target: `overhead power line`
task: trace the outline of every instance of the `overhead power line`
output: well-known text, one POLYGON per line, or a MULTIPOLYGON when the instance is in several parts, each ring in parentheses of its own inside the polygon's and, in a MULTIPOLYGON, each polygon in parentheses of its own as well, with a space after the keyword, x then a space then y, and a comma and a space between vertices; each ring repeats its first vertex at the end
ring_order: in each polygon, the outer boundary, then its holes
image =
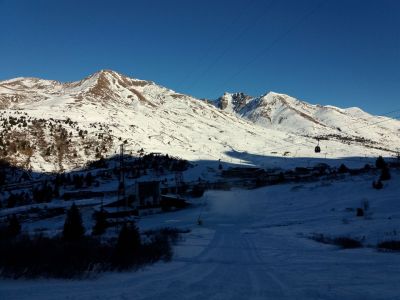
POLYGON ((368 125, 357 127, 356 126, 355 130, 368 127, 374 126, 378 124, 390 121, 397 120, 400 118, 400 115, 396 115, 398 116, 395 116, 385 120, 378 121, 368 125))
POLYGON ((215 49, 217 44, 219 41, 223 41, 225 36, 231 31, 232 31, 233 26, 244 16, 251 7, 253 7, 256 2, 256 0, 251 0, 251 4, 246 4, 244 8, 239 11, 231 20, 231 22, 227 24, 217 37, 210 43, 209 42, 209 47, 204 51, 202 56, 201 57, 197 62, 196 66, 194 73, 193 71, 186 75, 182 82, 185 82, 190 83, 190 80, 203 64, 213 49, 215 49))
MULTIPOLYGON (((283 141, 288 144, 286 146, 282 146, 270 149, 267 150, 270 152, 276 152, 280 150, 284 150, 291 149, 300 145, 307 147, 313 146, 314 145, 310 142, 310 145, 305 144, 304 141, 299 142, 295 143, 291 143, 283 140, 283 141)), ((388 119, 376 122, 373 123, 359 128, 364 128, 374 126, 377 124, 384 123, 384 122, 393 121, 393 119, 397 120, 400 119, 400 115, 396 116, 391 119, 388 119)), ((389 149, 388 150, 388 151, 395 152, 397 151, 389 149)), ((309 138, 314 140, 314 138, 311 137, 309 138)))
MULTIPOLYGON (((400 109, 396 109, 388 112, 382 113, 378 115, 372 115, 367 119, 364 120, 366 121, 371 120, 375 118, 384 116, 388 116, 391 114, 398 112, 400 112, 400 109)), ((377 124, 389 121, 392 119, 397 120, 395 119, 399 117, 393 116, 395 117, 390 117, 391 119, 379 121, 375 123, 377 124)), ((346 124, 346 126, 360 122, 360 120, 356 120, 352 122, 346 124)), ((354 130, 365 127, 369 127, 371 124, 367 125, 362 125, 364 126, 354 128, 354 130)), ((313 126, 306 126, 308 127, 303 127, 303 129, 314 128, 313 126)), ((332 126, 331 128, 333 128, 332 126)))
POLYGON ((197 80, 193 81, 191 88, 192 86, 192 88, 196 86, 200 80, 200 79, 204 78, 229 51, 233 48, 236 41, 237 41, 243 36, 252 28, 257 24, 257 22, 261 20, 261 17, 265 17, 265 14, 270 12, 275 0, 271 0, 264 10, 262 10, 260 16, 256 17, 254 22, 250 22, 238 32, 236 36, 230 41, 219 55, 215 57, 215 59, 208 64, 206 68, 197 78, 197 80))
POLYGON ((287 28, 287 29, 274 39, 270 43, 254 56, 244 65, 236 72, 225 81, 221 84, 224 85, 232 80, 239 75, 248 67, 253 64, 261 57, 265 55, 276 45, 285 38, 292 32, 299 28, 306 20, 317 12, 325 3, 321 1, 311 9, 304 14, 287 28))

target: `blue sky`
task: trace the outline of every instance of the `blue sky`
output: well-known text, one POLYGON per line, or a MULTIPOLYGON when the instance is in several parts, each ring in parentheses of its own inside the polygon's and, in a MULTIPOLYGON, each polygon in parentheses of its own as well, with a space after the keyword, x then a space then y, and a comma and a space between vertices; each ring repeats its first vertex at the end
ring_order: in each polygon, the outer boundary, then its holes
POLYGON ((0 0, 0 80, 23 76, 29 76, 66 81, 78 80, 101 69, 112 69, 132 77, 151 80, 177 91, 203 98, 216 98, 226 91, 234 92, 241 91, 257 96, 271 90, 288 94, 313 103, 328 104, 344 107, 358 106, 370 112, 379 114, 400 108, 399 94, 400 80, 400 1, 394 0, 367 1, 345 0, 270 0, 190 1, 186 0, 108 1, 0 0))

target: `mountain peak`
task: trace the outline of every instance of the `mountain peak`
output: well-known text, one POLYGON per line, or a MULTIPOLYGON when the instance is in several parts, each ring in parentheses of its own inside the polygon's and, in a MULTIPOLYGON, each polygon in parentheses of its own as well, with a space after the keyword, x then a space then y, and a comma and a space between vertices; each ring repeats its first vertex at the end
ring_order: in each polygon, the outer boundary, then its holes
POLYGON ((91 81, 92 82, 96 82, 104 80, 108 81, 109 80, 115 79, 117 80, 121 78, 127 78, 127 77, 112 70, 106 69, 102 69, 88 76, 79 82, 91 81))
POLYGON ((286 94, 274 92, 275 91, 269 91, 260 97, 260 100, 267 101, 271 101, 290 102, 294 102, 298 101, 298 100, 286 94))
POLYGON ((233 113, 238 113, 243 107, 247 105, 253 97, 246 94, 242 92, 233 93, 225 92, 222 96, 215 101, 215 105, 219 108, 226 111, 233 113))
POLYGON ((110 74, 118 73, 116 71, 109 69, 102 69, 97 72, 95 73, 112 73, 110 74))
MULTIPOLYGON (((399 121, 392 120, 381 124, 381 118, 374 118, 356 109, 341 110, 328 106, 313 105, 276 92, 269 92, 260 97, 254 98, 244 93, 226 93, 212 103, 221 110, 197 99, 178 93, 149 81, 130 78, 114 71, 103 69, 80 81, 66 83, 30 78, 23 78, 0 82, 0 121, 8 126, 0 126, 0 136, 16 143, 21 139, 35 146, 33 156, 29 157, 24 151, 9 149, 5 152, 0 150, 0 155, 5 155, 5 159, 36 168, 53 168, 68 169, 90 160, 113 155, 115 147, 123 140, 127 140, 133 146, 151 152, 163 152, 174 153, 185 158, 210 160, 219 157, 231 159, 227 148, 233 151, 246 151, 265 157, 276 148, 282 149, 296 140, 308 144, 310 138, 323 136, 331 140, 327 149, 336 155, 348 155, 348 142, 357 143, 356 148, 359 153, 369 153, 374 148, 378 154, 400 141, 399 121), (58 147, 62 133, 55 129, 63 127, 68 133, 63 148, 58 147), (22 113, 26 121, 26 126, 13 122, 22 113), (379 126, 370 127, 375 122, 379 122, 379 126), (82 137, 81 131, 89 132, 82 137), (46 155, 51 148, 51 156, 46 155), (248 143, 242 143, 246 137, 248 143)), ((299 149, 302 155, 308 155, 309 149, 299 149)))
POLYGON ((122 74, 110 69, 101 69, 93 74, 92 76, 104 76, 121 77, 128 77, 123 75, 122 74))

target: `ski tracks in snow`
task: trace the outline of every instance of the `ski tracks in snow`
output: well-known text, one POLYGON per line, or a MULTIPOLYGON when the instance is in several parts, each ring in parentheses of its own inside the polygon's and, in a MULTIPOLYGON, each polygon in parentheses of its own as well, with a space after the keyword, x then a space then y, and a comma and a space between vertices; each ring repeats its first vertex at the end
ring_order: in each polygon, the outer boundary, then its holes
POLYGON ((286 294, 287 289, 285 284, 274 274, 274 270, 264 261, 253 240, 257 236, 251 236, 241 233, 241 228, 235 225, 221 224, 215 227, 216 231, 213 239, 199 256, 189 259, 177 259, 178 263, 182 262, 186 264, 154 279, 135 287, 142 291, 154 290, 142 299, 168 299, 172 298, 193 299, 261 299, 271 298, 276 299, 289 299, 286 294))

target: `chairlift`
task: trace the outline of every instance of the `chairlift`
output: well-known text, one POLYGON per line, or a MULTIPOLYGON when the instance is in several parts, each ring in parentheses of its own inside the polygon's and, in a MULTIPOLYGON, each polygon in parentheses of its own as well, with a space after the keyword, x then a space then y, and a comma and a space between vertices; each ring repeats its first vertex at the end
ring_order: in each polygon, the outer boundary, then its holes
POLYGON ((319 145, 319 140, 318 138, 318 143, 316 147, 315 148, 315 153, 320 153, 321 151, 321 149, 319 145))

